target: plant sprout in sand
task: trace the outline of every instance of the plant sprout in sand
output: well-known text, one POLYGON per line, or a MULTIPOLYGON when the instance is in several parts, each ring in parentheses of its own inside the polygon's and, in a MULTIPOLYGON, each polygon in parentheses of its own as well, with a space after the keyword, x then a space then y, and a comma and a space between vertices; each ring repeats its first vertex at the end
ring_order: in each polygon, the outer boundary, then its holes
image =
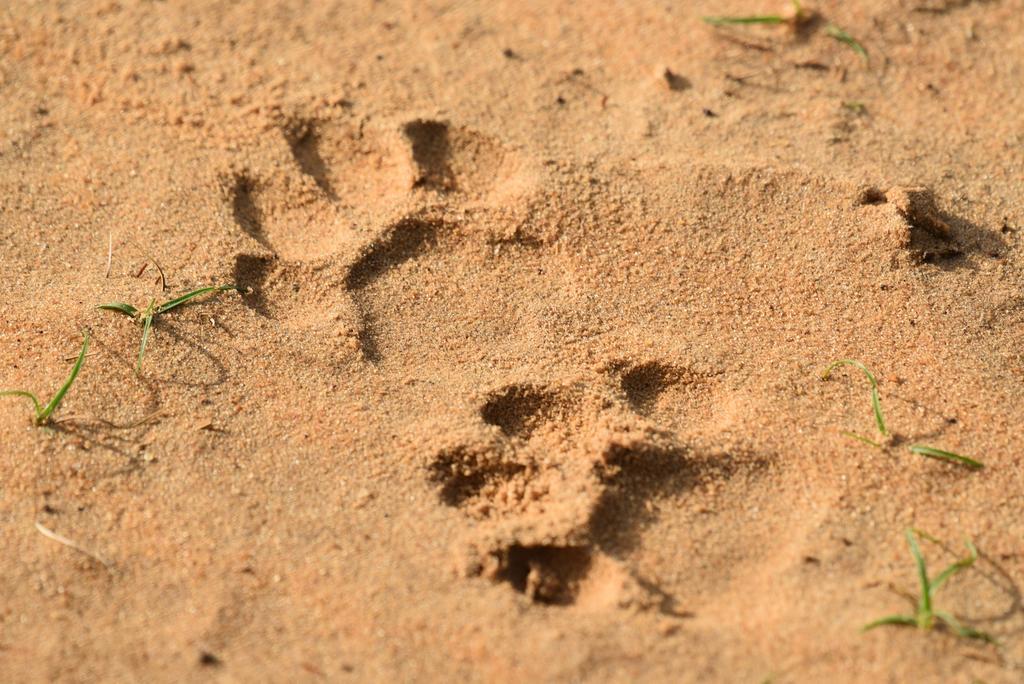
POLYGON ((829 24, 826 28, 827 35, 840 42, 844 43, 865 60, 869 60, 868 53, 861 43, 854 38, 847 32, 834 24, 829 24))
POLYGON ((747 16, 706 16, 702 18, 704 22, 715 26, 728 25, 759 24, 789 24, 796 26, 805 22, 811 14, 804 10, 799 0, 791 0, 791 9, 783 14, 757 15, 747 16))
MULTIPOLYGON (((873 373, 860 361, 848 359, 835 361, 827 367, 821 376, 823 380, 827 380, 834 369, 843 366, 850 366, 859 370, 864 374, 870 385, 872 410, 875 422, 880 435, 885 439, 889 434, 882 411, 877 380, 873 373)), ((881 444, 861 435, 852 432, 844 431, 843 434, 880 448, 881 444)))
MULTIPOLYGON (((816 13, 804 9, 798 0, 790 0, 790 7, 784 12, 777 14, 729 16, 706 16, 702 18, 705 23, 715 26, 763 24, 761 25, 779 25, 786 24, 795 30, 809 23, 814 17, 816 13)), ((867 62, 868 53, 861 43, 842 28, 831 23, 826 26, 825 31, 828 36, 846 45, 867 62)))
POLYGON ((912 453, 926 457, 960 464, 972 469, 980 469, 984 467, 982 463, 966 456, 928 446, 916 444, 908 447, 912 453))
POLYGON ((929 631, 942 622, 958 636, 990 642, 995 642, 990 635, 960 623, 951 613, 934 609, 934 595, 945 582, 958 573, 972 566, 978 558, 978 553, 975 547, 968 539, 965 543, 969 552, 968 556, 953 563, 933 578, 929 578, 926 563, 916 537, 919 536, 935 543, 940 543, 936 539, 918 530, 907 529, 905 534, 915 561, 921 593, 917 601, 914 615, 890 615, 871 622, 863 627, 861 631, 868 631, 881 626, 908 626, 929 631))
POLYGON ((58 407, 76 379, 84 363, 89 343, 89 334, 87 330, 83 334, 84 338, 82 348, 69 376, 63 385, 45 407, 34 393, 22 390, 8 390, 0 391, 0 397, 7 396, 17 396, 29 399, 34 405, 35 415, 33 422, 37 425, 44 425, 48 423, 53 413, 58 407))
POLYGON ((116 302, 101 304, 97 308, 119 312, 139 322, 143 327, 142 338, 137 361, 136 372, 140 371, 151 328, 155 318, 197 297, 207 293, 235 290, 240 292, 244 291, 235 285, 224 285, 203 287, 158 305, 152 298, 146 308, 141 310, 129 304, 121 302, 116 302))
MULTIPOLYGON (((882 410, 877 380, 873 373, 860 361, 849 359, 842 359, 831 363, 824 371, 821 376, 823 380, 827 380, 834 369, 843 366, 851 366, 861 371, 868 380, 871 390, 871 402, 874 419, 882 440, 876 441, 854 432, 842 431, 843 435, 851 437, 880 449, 884 448, 888 439, 891 443, 892 437, 888 430, 882 410)), ((921 444, 914 444, 907 447, 911 453, 922 456, 961 465, 971 469, 980 469, 984 467, 982 463, 971 458, 952 452, 921 444)))

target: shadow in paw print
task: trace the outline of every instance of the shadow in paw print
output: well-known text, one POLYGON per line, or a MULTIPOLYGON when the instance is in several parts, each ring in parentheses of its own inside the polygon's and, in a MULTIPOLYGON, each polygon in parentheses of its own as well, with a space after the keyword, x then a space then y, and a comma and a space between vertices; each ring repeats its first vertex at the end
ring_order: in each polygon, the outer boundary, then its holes
POLYGON ((457 447, 450 450, 443 451, 436 456, 430 467, 430 480, 441 484, 439 494, 444 504, 455 507, 463 507, 473 500, 481 497, 485 490, 499 486, 522 474, 526 469, 523 464, 496 459, 490 450, 476 450, 466 447, 457 447))
POLYGON ((313 179, 316 184, 331 201, 338 201, 338 196, 329 179, 329 168, 320 150, 320 138, 314 122, 305 120, 297 120, 285 128, 285 136, 293 156, 302 171, 313 179))
MULTIPOLYGON (((591 536, 599 547, 613 557, 623 558, 638 547, 643 530, 658 519, 658 511, 655 502, 660 499, 675 499, 704 482, 730 479, 740 467, 729 459, 712 459, 697 457, 682 449, 636 450, 616 449, 609 458, 611 476, 606 476, 607 486, 593 513, 591 520, 591 536)), ((769 462, 759 460, 751 462, 744 461, 743 468, 757 470, 768 468, 769 462)))
POLYGON ((361 291, 387 272, 424 253, 436 242, 439 227, 439 223, 419 218, 406 218, 396 223, 381 238, 374 242, 352 266, 345 280, 346 289, 351 292, 358 308, 360 317, 363 322, 358 336, 361 349, 366 359, 374 363, 380 361, 380 355, 376 332, 376 322, 372 310, 361 291))
POLYGON ((271 316, 263 290, 264 285, 269 277, 273 267, 273 262, 271 258, 243 254, 236 257, 233 273, 234 282, 246 290, 242 295, 243 302, 262 316, 267 317, 271 316))
POLYGON ((245 175, 236 175, 230 193, 234 220, 243 231, 264 247, 273 250, 264 233, 262 223, 262 215, 254 199, 254 193, 256 189, 256 184, 254 180, 245 175))
POLYGON ((680 380, 682 373, 674 367, 658 362, 649 362, 634 367, 623 373, 620 380, 621 387, 629 403, 634 410, 643 415, 648 415, 654 410, 658 397, 667 389, 680 380))
POLYGON ((655 422, 664 428, 679 431, 681 435, 710 416, 718 382, 717 373, 712 370, 696 371, 690 367, 657 361, 643 363, 617 362, 610 365, 607 371, 617 378, 621 395, 632 411, 655 422))
POLYGON ((512 545, 503 552, 500 562, 502 569, 494 578, 507 583, 515 590, 537 604, 564 607, 582 604, 592 608, 608 607, 623 599, 628 603, 650 607, 664 614, 679 617, 691 617, 690 613, 680 611, 676 599, 648 580, 637 576, 615 561, 611 561, 596 547, 589 545, 578 546, 540 545, 512 545), (633 597, 624 597, 621 592, 631 584, 637 591, 633 597))
POLYGON ((451 151, 448 123, 420 119, 406 124, 402 130, 412 146, 412 160, 415 166, 416 175, 413 182, 413 187, 421 187, 442 192, 455 191, 456 187, 455 176, 450 165, 451 151))
POLYGON ((587 576, 593 561, 592 551, 588 547, 556 546, 529 546, 513 545, 507 549, 502 571, 496 579, 506 581, 517 591, 526 595, 537 603, 565 606, 575 603, 581 584, 587 576))
POLYGON ((505 435, 512 437, 528 438, 541 425, 563 417, 567 410, 571 408, 557 393, 547 391, 543 388, 529 385, 511 385, 491 395, 481 409, 479 414, 485 423, 499 427, 505 435))
POLYGON ((641 529, 656 520, 656 509, 652 504, 657 498, 679 496, 699 482, 701 472, 683 449, 627 449, 616 446, 608 456, 608 469, 604 476, 606 487, 593 512, 590 525, 590 533, 596 544, 614 557, 621 557, 635 549, 639 542, 641 529))
POLYGON ((359 260, 352 266, 346 279, 346 287, 350 290, 357 291, 369 285, 384 273, 421 254, 435 243, 439 226, 434 222, 416 218, 407 218, 398 222, 378 240, 374 242, 359 260))

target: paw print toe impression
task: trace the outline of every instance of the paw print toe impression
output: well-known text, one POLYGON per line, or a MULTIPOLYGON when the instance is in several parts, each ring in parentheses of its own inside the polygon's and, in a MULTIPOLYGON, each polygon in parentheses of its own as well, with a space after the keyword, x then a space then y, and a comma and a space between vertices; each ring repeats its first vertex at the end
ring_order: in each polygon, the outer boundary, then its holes
POLYGON ((498 388, 485 396, 475 417, 474 438, 467 439, 462 431, 453 444, 437 449, 428 466, 428 479, 436 487, 441 502, 462 512, 473 523, 459 553, 463 574, 505 582, 538 604, 600 606, 649 603, 650 592, 624 563, 602 549, 600 526, 611 523, 601 512, 611 498, 634 495, 620 485, 633 481, 627 474, 657 464, 685 471, 687 454, 671 434, 637 413, 618 388, 622 374, 605 374, 565 383, 517 383, 498 388))

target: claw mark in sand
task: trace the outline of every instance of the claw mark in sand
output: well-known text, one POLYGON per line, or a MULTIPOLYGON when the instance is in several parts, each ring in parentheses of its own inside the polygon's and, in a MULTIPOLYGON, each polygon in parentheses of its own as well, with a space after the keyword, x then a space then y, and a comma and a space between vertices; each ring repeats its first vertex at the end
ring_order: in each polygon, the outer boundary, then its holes
POLYGON ((337 202, 339 198, 330 180, 330 173, 328 165, 321 153, 321 139, 314 122, 306 120, 296 120, 285 129, 285 136, 290 148, 292 155, 303 173, 311 177, 329 200, 337 202))
POLYGON ((376 331, 376 318, 366 298, 361 295, 361 291, 387 272, 424 253, 436 242, 440 226, 438 222, 421 218, 411 217, 397 222, 376 241, 370 245, 351 267, 345 280, 345 286, 355 299, 361 321, 361 329, 358 335, 360 346, 366 359, 373 363, 380 361, 380 354, 376 331))

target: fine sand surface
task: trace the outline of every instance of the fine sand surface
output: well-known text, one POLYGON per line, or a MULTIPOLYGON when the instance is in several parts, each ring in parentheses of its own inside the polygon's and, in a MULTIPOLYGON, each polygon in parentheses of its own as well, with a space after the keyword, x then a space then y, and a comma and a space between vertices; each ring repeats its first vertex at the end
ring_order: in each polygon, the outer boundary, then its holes
POLYGON ((29 401, 0 398, 0 682, 285 681, 1024 682, 1024 460, 1024 1, 876 0, 819 3, 819 17, 802 26, 709 27, 701 15, 778 12, 773 0, 586 2, 227 2, 13 2, 0 7, 0 387, 55 392, 89 328, 93 341, 82 373, 48 428, 33 427, 29 401), (914 525, 945 543, 921 542, 934 574, 977 543, 979 562, 943 586, 935 604, 999 640, 996 645, 898 626, 859 632, 873 618, 911 610, 917 580, 903 531, 914 525), (197 300, 156 320, 140 374, 134 371, 142 326, 95 304, 159 302, 204 285, 227 283, 246 288, 197 300), (860 359, 875 372, 892 437, 881 450, 841 434, 845 430, 876 437, 867 381, 853 368, 820 379, 821 368, 837 358, 860 359), (979 472, 910 453, 916 442, 983 460, 979 472), (866 47, 869 61, 827 33, 834 22, 866 47))

